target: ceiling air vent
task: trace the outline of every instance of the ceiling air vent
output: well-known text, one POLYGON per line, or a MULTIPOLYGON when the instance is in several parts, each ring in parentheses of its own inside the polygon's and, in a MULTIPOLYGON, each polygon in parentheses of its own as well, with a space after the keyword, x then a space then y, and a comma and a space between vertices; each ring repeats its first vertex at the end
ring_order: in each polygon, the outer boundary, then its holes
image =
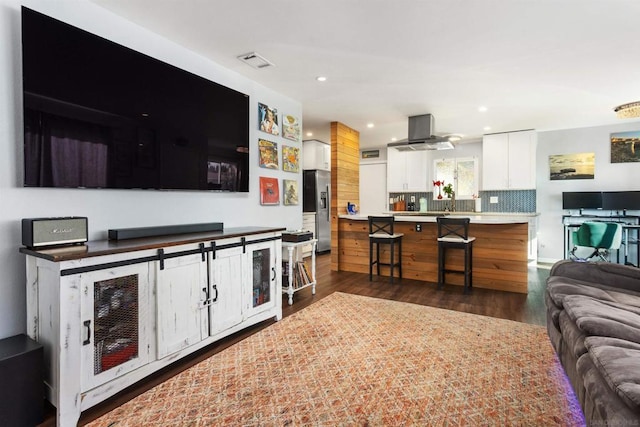
POLYGON ((237 57, 238 59, 254 68, 259 69, 263 69, 274 65, 274 64, 259 54, 255 52, 251 52, 237 57))

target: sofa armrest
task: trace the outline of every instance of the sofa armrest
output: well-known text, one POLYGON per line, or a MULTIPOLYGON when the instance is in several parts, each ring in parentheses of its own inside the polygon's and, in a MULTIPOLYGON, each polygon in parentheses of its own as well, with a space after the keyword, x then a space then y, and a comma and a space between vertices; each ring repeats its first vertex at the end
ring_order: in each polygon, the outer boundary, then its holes
POLYGON ((578 262, 570 260, 562 260, 554 264, 550 272, 550 276, 561 276, 587 282, 596 283, 616 288, 636 291, 640 291, 640 269, 633 266, 604 262, 578 262))

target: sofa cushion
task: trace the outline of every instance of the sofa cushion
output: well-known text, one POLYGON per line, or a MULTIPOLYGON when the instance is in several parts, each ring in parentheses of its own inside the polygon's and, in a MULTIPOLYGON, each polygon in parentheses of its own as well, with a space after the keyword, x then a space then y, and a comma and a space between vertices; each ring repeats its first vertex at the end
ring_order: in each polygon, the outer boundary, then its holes
POLYGON ((617 288, 598 284, 584 282, 574 279, 559 276, 549 277, 547 284, 547 291, 554 304, 558 307, 563 307, 563 301, 565 296, 572 295, 582 295, 605 301, 617 302, 623 304, 640 307, 640 292, 628 291, 621 291, 617 288))
POLYGON ((563 303, 565 309, 568 315, 580 330, 589 335, 617 338, 640 343, 640 307, 635 307, 608 301, 602 301, 589 297, 581 295, 569 295, 564 298, 563 303))
POLYGON ((585 339, 585 332, 578 328, 575 323, 565 311, 562 311, 559 317, 560 329, 562 332, 562 337, 564 341, 565 351, 571 351, 573 358, 569 360, 576 360, 583 354, 587 352, 587 349, 584 343, 585 339))
POLYGON ((602 337, 589 337, 585 339, 585 344, 591 359, 611 389, 631 408, 636 411, 640 411, 640 344, 614 338, 602 337))
POLYGON ((594 363, 588 352, 579 358, 576 364, 578 374, 582 379, 582 383, 585 397, 580 399, 583 411, 588 425, 616 426, 631 425, 630 421, 637 421, 639 417, 638 407, 634 408, 629 407, 607 383, 603 377, 599 369, 594 363))
POLYGON ((559 321, 558 319, 560 314, 563 310, 562 307, 558 307, 552 299, 549 292, 545 292, 544 295, 545 305, 547 308, 547 316, 554 326, 559 329, 559 321))
POLYGON ((632 266, 605 262, 576 262, 569 260, 565 260, 555 263, 550 272, 550 276, 557 276, 570 277, 585 282, 611 285, 619 289, 640 292, 640 268, 632 266))

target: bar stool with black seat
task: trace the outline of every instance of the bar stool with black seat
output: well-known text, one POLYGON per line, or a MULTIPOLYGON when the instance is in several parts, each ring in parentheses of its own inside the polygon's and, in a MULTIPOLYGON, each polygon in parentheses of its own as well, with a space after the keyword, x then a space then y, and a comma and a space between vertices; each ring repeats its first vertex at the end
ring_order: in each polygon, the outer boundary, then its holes
POLYGON ((464 293, 468 293, 472 287, 472 257, 473 243, 476 237, 469 237, 468 233, 470 218, 457 218, 437 217, 438 235, 437 239, 438 245, 438 289, 442 289, 442 287, 445 282, 445 273, 460 273, 464 274, 464 293), (464 270, 458 270, 446 269, 445 265, 446 251, 449 249, 460 249, 464 250, 464 270))
POLYGON ((372 281, 372 272, 374 263, 377 267, 377 275, 380 276, 380 266, 385 265, 390 267, 390 283, 393 283, 394 275, 394 268, 398 266, 399 278, 402 279, 402 266, 401 262, 402 254, 402 241, 403 233, 394 233, 394 216, 369 216, 369 280, 372 281), (388 263, 380 261, 380 244, 390 245, 390 255, 388 263), (376 257, 374 261, 373 257, 373 245, 376 244, 376 257), (395 247, 397 244, 398 250, 397 262, 395 259, 395 247))

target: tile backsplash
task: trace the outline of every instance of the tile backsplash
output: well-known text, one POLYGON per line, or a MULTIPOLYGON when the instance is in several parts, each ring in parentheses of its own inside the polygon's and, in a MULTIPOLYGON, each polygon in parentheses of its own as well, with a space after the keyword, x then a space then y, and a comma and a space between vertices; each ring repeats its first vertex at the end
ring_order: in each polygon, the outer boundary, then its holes
MULTIPOLYGON (((536 190, 503 190, 499 191, 479 191, 479 197, 481 198, 482 212, 512 212, 516 213, 529 212, 536 212, 536 190), (496 198, 497 203, 491 203, 491 198, 496 198)), ((450 200, 445 198, 441 200, 433 200, 433 192, 416 192, 414 193, 389 193, 389 197, 392 198, 403 196, 407 203, 411 200, 411 196, 415 196, 415 210, 419 210, 419 201, 421 197, 425 197, 427 201, 427 211, 443 211, 450 208, 450 200)), ((475 200, 456 200, 456 211, 465 212, 470 212, 475 211, 475 200)), ((393 206, 389 204, 389 210, 393 210, 393 206)))

